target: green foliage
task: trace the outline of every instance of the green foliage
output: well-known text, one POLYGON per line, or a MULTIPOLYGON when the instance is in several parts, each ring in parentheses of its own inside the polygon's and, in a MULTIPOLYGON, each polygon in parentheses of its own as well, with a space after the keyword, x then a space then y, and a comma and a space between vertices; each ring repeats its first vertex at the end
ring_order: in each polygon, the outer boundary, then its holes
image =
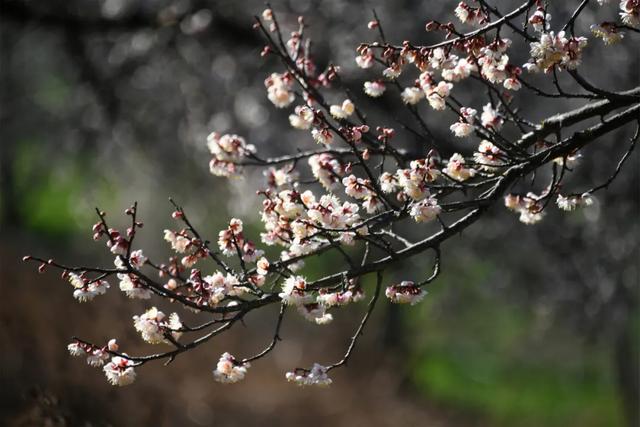
POLYGON ((464 272, 458 272, 456 276, 443 275, 419 310, 410 312, 409 322, 422 330, 414 332, 418 341, 413 362, 413 382, 430 398, 444 405, 466 410, 487 418, 496 425, 520 427, 539 426, 611 426, 624 425, 613 380, 605 374, 610 371, 608 352, 596 345, 583 343, 565 326, 555 323, 541 330, 539 318, 521 307, 484 292, 480 286, 490 278, 491 265, 476 263, 465 267, 464 272))
POLYGON ((58 238, 67 238, 86 227, 93 220, 93 208, 89 201, 89 193, 100 199, 105 206, 115 197, 114 188, 106 181, 96 182, 95 178, 88 179, 92 169, 90 159, 77 157, 67 160, 57 159, 57 168, 45 168, 41 166, 46 163, 46 158, 43 158, 40 139, 20 141, 17 145, 14 167, 19 208, 25 227, 42 235, 58 238), (87 182, 92 182, 92 188, 87 188, 87 182))

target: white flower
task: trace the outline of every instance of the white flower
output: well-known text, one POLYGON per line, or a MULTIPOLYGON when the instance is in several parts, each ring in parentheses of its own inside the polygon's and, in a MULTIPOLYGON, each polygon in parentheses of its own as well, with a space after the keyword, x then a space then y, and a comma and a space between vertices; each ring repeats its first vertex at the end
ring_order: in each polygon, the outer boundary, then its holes
POLYGON ((327 153, 323 153, 323 154, 311 156, 308 161, 308 163, 314 176, 327 191, 331 191, 337 189, 340 181, 339 178, 343 173, 343 167, 339 160, 327 153))
POLYGON ((449 160, 446 170, 447 175, 456 180, 460 181, 464 181, 474 176, 476 173, 475 169, 465 167, 465 159, 459 153, 455 153, 449 160))
POLYGON ((77 357, 86 355, 86 351, 84 347, 79 343, 75 342, 68 345, 67 348, 71 356, 77 357))
POLYGON ((289 115, 289 120, 292 127, 302 130, 306 130, 310 128, 313 122, 314 118, 314 112, 310 107, 306 106, 297 106, 295 109, 295 114, 289 115))
POLYGON ((573 37, 566 39, 564 30, 556 34, 552 31, 548 31, 540 35, 540 40, 530 44, 531 63, 535 64, 536 67, 524 65, 531 71, 535 71, 542 70, 546 72, 550 70, 556 65, 562 68, 571 69, 575 69, 581 62, 582 49, 587 45, 587 39, 583 37, 573 37))
POLYGON ((355 106, 351 100, 347 99, 340 105, 330 105, 330 113, 334 118, 339 119, 345 119, 351 115, 355 111, 355 106))
POLYGON ((505 79, 503 84, 506 89, 515 91, 519 90, 522 86, 520 82, 517 78, 512 77, 510 78, 505 79))
POLYGON ((306 290, 306 280, 301 276, 290 276, 282 283, 282 292, 278 294, 284 304, 297 306, 311 302, 313 297, 305 292, 306 290))
POLYGON ((579 207, 589 206, 593 205, 594 201, 593 197, 589 193, 585 193, 579 196, 564 196, 559 194, 556 200, 556 204, 561 210, 568 211, 572 211, 579 207))
POLYGON ((152 344, 159 344, 167 341, 164 333, 171 332, 172 337, 176 340, 180 338, 181 333, 177 331, 182 325, 176 312, 170 315, 169 322, 165 321, 165 314, 153 307, 140 316, 134 316, 134 326, 137 331, 141 333, 143 340, 152 344))
POLYGON ((371 97, 379 97, 385 92, 386 88, 383 82, 377 81, 370 82, 369 80, 364 83, 364 90, 365 94, 371 97))
POLYGON ((502 127, 503 121, 499 114, 497 110, 492 107, 491 102, 483 106, 483 111, 481 115, 481 121, 482 125, 486 128, 492 129, 497 131, 502 127))
POLYGON ((529 19, 529 22, 532 26, 536 32, 542 32, 550 29, 551 14, 545 13, 544 8, 538 8, 531 16, 529 19))
POLYGON ((263 276, 268 274, 270 263, 264 256, 257 261, 256 266, 256 271, 259 275, 263 275, 263 276))
POLYGON ((277 108, 284 108, 290 105, 295 99, 295 94, 291 91, 292 85, 292 79, 285 74, 272 73, 265 81, 265 87, 267 88, 268 98, 277 108))
POLYGON ((468 19, 470 14, 469 12, 469 8, 464 2, 460 2, 454 11, 455 14, 462 23, 466 23, 468 19))
POLYGON ((152 292, 151 290, 143 285, 136 276, 131 275, 127 274, 118 274, 118 278, 120 279, 119 286, 120 290, 124 292, 129 298, 138 299, 147 299, 151 298, 152 292))
POLYGON ((465 137, 472 133, 474 129, 473 123, 474 123, 477 113, 476 109, 463 107, 460 110, 461 117, 459 121, 451 125, 450 129, 456 137, 465 137))
POLYGON ((424 92, 420 88, 414 87, 406 87, 401 94, 402 100, 405 104, 414 105, 418 103, 424 96, 424 92))
POLYGON ((329 386, 333 381, 327 376, 327 368, 315 362, 311 370, 305 370, 297 369, 291 372, 287 372, 285 376, 288 381, 294 382, 298 385, 302 386, 315 385, 323 387, 329 386))
POLYGON ((74 288, 79 289, 84 288, 85 286, 85 281, 80 275, 73 273, 69 273, 68 275, 68 279, 70 283, 74 288))
POLYGON ((184 253, 187 247, 190 243, 189 239, 170 230, 166 229, 164 232, 164 239, 171 244, 172 249, 178 253, 184 253))
POLYGON ((474 160, 481 169, 488 171, 495 171, 498 166, 502 166, 504 163, 503 159, 505 154, 497 147, 489 141, 485 140, 482 140, 477 151, 473 154, 474 160))
POLYGON ((109 354, 101 349, 95 349, 87 353, 88 355, 86 360, 89 365, 93 367, 98 367, 102 366, 109 357, 109 354))
POLYGON ((146 262, 148 258, 144 255, 142 250, 137 250, 132 252, 131 252, 129 261, 130 261, 132 267, 136 269, 140 269, 146 262))
POLYGON ((403 281, 399 284, 393 285, 386 288, 385 294, 390 301, 395 303, 415 305, 423 299, 427 292, 411 281, 403 281))
POLYGON ((416 222, 427 222, 432 220, 436 218, 441 212, 441 208, 438 204, 436 198, 431 196, 426 198, 421 201, 413 203, 411 206, 410 214, 416 222))
POLYGON ((640 28, 640 3, 636 0, 620 0, 620 10, 623 12, 620 12, 621 19, 624 24, 634 28, 640 28))
POLYGON ((392 67, 385 68, 382 73, 384 77, 390 80, 394 80, 398 78, 401 74, 402 70, 399 66, 390 66, 392 67))
POLYGON ((329 129, 313 129, 311 133, 314 140, 319 144, 329 144, 333 142, 333 136, 330 131, 329 129))
POLYGON ((221 355, 221 356, 216 366, 216 368, 213 372, 214 379, 221 383, 235 383, 242 380, 245 376, 250 365, 249 363, 239 363, 230 353, 226 352, 221 355))
POLYGON ((367 69, 372 67, 374 63, 374 57, 373 53, 370 49, 366 48, 355 58, 356 63, 360 68, 367 69))
POLYGON ((105 365, 103 369, 108 380, 112 385, 125 386, 134 382, 136 377, 136 373, 133 366, 133 362, 125 358, 118 356, 114 356, 108 364, 105 365))
POLYGON ((308 320, 314 322, 319 325, 325 325, 329 323, 333 320, 333 316, 329 313, 326 312, 326 308, 324 305, 317 303, 312 303, 308 304, 298 305, 298 312, 302 315, 308 320))

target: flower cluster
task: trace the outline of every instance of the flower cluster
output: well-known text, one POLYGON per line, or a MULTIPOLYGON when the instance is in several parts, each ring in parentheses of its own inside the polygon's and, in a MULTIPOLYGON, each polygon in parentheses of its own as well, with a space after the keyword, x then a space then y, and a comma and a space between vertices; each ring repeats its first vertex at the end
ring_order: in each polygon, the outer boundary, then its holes
POLYGON ((523 65, 529 72, 536 72, 540 71, 549 72, 556 66, 560 68, 565 68, 571 70, 575 69, 580 65, 582 58, 582 50, 587 44, 587 39, 584 37, 571 37, 567 38, 564 31, 561 31, 556 34, 552 31, 541 34, 539 41, 531 42, 530 49, 531 61, 523 65))
POLYGON ((255 148, 252 144, 247 144, 243 138, 237 135, 229 134, 221 135, 216 132, 212 132, 207 138, 207 145, 210 152, 213 156, 209 164, 210 170, 213 175, 226 177, 236 175, 240 172, 239 165, 242 159, 255 153, 255 148))
POLYGON ((519 219, 522 223, 532 225, 530 224, 535 224, 542 220, 544 215, 543 205, 540 201, 540 197, 532 193, 529 193, 525 196, 509 194, 504 198, 505 207, 520 214, 519 219))
POLYGON ((556 204, 561 210, 568 211, 572 211, 579 207, 585 207, 590 206, 594 204, 594 199, 592 195, 588 193, 585 193, 581 195, 562 196, 564 195, 559 194, 556 200, 556 204))
POLYGON ((89 279, 83 274, 79 275, 74 273, 66 273, 67 279, 74 288, 73 297, 82 302, 91 301, 96 296, 105 294, 110 285, 106 280, 96 279, 89 279))
POLYGON ((300 386, 305 386, 314 385, 324 387, 329 386, 333 381, 327 376, 327 368, 315 362, 313 366, 310 370, 300 369, 296 369, 290 372, 287 372, 285 376, 287 380, 295 383, 300 386))
POLYGON ((267 89, 268 99, 278 108, 284 108, 290 105, 295 100, 295 96, 292 90, 293 80, 293 76, 289 73, 280 74, 276 73, 272 73, 264 82, 265 86, 267 89))
POLYGON ((124 386, 132 384, 136 378, 136 373, 134 367, 134 362, 133 362, 125 357, 117 356, 112 358, 110 362, 103 366, 103 370, 108 381, 113 385, 124 386))
POLYGON ((426 291, 411 281, 403 281, 399 284, 393 285, 386 288, 385 294, 390 301, 395 303, 415 305, 425 297, 426 291))
POLYGON ((327 153, 310 156, 308 161, 312 174, 327 191, 335 191, 339 186, 341 177, 344 173, 344 168, 340 160, 327 153))
POLYGON ((227 352, 224 352, 221 356, 216 366, 216 368, 213 372, 213 376, 216 381, 223 383, 235 383, 243 380, 251 363, 242 363, 236 360, 234 356, 227 352))
POLYGON ((181 335, 180 329, 182 328, 182 324, 177 313, 172 313, 167 320, 164 313, 160 311, 155 306, 139 316, 137 315, 133 317, 135 329, 141 334, 143 340, 151 344, 167 343, 169 334, 173 340, 178 340, 181 335))

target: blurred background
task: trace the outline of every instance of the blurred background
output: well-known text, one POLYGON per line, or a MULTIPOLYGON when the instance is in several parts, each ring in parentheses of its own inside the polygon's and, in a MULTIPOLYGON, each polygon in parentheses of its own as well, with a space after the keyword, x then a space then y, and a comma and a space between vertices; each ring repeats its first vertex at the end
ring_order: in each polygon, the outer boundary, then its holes
MULTIPOLYGON (((481 222, 444 246, 443 272, 422 304, 403 308, 381 302, 347 369, 335 371, 330 389, 301 389, 285 382, 284 372, 294 367, 339 360, 365 307, 363 303, 335 313, 335 323, 324 329, 289 315, 282 332, 283 340, 270 356, 255 363, 245 381, 229 387, 214 382, 210 373, 223 350, 238 355, 252 354, 269 341, 276 315, 275 307, 247 317, 246 326, 180 357, 167 368, 160 363, 143 367, 135 384, 122 389, 109 386, 101 372, 68 355, 66 346, 73 334, 99 343, 116 336, 131 354, 158 350, 140 342, 130 318, 146 309, 144 302, 127 300, 115 289, 91 303, 76 304, 68 285, 53 272, 40 275, 18 260, 27 253, 71 264, 112 264, 103 246, 90 240, 95 205, 108 212, 113 225, 125 225, 124 209, 137 199, 145 227, 136 239, 148 255, 157 258, 169 255, 160 231, 172 225, 169 195, 183 205, 203 235, 214 236, 231 215, 243 218, 256 238, 259 224, 253 193, 263 182, 259 172, 231 182, 210 176, 204 138, 212 130, 242 134, 263 153, 277 154, 313 144, 308 134, 290 130, 286 112, 273 109, 266 97, 262 80, 279 66, 258 56, 263 44, 251 27, 253 16, 264 9, 262 1, 150 0, 51 0, 46 2, 2 0, 0 4, 1 65, 0 158, 0 342, 0 424, 12 426, 175 426, 332 425, 343 426, 635 426, 638 421, 638 316, 639 153, 637 149, 616 181, 593 208, 565 215, 552 208, 543 223, 529 228, 504 209, 494 209, 481 222)), ((272 3, 284 26, 293 30, 298 13, 306 15, 319 64, 340 64, 357 101, 367 103, 360 84, 372 75, 355 68, 353 57, 358 43, 375 38, 365 27, 375 7, 390 41, 429 42, 423 27, 428 18, 448 21, 457 2, 326 0, 291 0, 272 3)), ((594 38, 584 56, 587 78, 614 91, 639 85, 638 51, 631 36, 616 48, 606 49, 594 38)), ((591 146, 568 184, 575 192, 603 182, 614 170, 633 129, 624 129, 591 146)), ((385 95, 370 116, 391 127, 407 118, 400 112, 398 96, 385 95)), ((533 99, 530 95, 522 108, 535 121, 579 104, 533 99)), ((412 279, 431 268, 431 255, 417 257, 388 273, 387 280, 412 279)), ((575 28, 584 35, 591 23, 616 19, 616 6, 589 5, 575 28)), ((340 258, 315 259, 304 272, 315 278, 340 258)), ((551 12, 555 23, 564 22, 578 2, 560 2, 551 12)), ((469 92, 460 98, 478 108, 484 93, 469 92)), ((527 48, 512 53, 513 63, 526 62, 527 48)), ((498 7, 505 12, 518 2, 498 1, 498 7)), ((427 121, 433 124, 442 119, 424 109, 427 121)), ((416 149, 424 148, 420 141, 404 135, 416 149)), ((436 132, 449 140, 447 125, 436 132)))

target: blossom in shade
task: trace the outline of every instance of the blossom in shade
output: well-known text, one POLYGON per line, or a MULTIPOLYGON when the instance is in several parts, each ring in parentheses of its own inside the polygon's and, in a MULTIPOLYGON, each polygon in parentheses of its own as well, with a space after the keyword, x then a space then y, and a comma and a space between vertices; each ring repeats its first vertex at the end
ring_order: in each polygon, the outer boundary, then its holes
POLYGON ((482 140, 476 152, 474 152, 473 157, 476 164, 480 169, 490 172, 495 171, 500 166, 504 164, 505 153, 489 141, 482 140))
POLYGON ((295 96, 292 90, 293 78, 287 74, 272 73, 265 81, 265 86, 267 89, 268 99, 278 108, 284 108, 290 105, 295 100, 295 96))
POLYGON ((420 88, 416 87, 408 87, 403 90, 401 94, 402 100, 405 104, 412 105, 416 105, 424 96, 424 92, 420 88))
POLYGON ((483 110, 481 116, 481 121, 482 125, 486 128, 492 129, 496 131, 502 128, 503 120, 498 111, 499 110, 494 109, 490 102, 483 106, 483 110))
POLYGON ((297 106, 295 109, 295 114, 291 114, 289 117, 289 120, 292 127, 302 130, 306 130, 310 128, 314 120, 315 115, 312 109, 306 105, 304 106, 297 106))
POLYGON ((365 94, 371 97, 379 97, 385 92, 386 88, 383 82, 379 81, 365 81, 364 84, 364 90, 365 94))
POLYGON ((325 325, 331 323, 334 317, 329 313, 325 312, 327 307, 322 304, 318 303, 310 303, 308 304, 302 304, 297 307, 299 313, 308 320, 315 323, 319 325, 325 325))
POLYGON ((427 292, 411 281, 403 281, 399 284, 392 285, 386 288, 385 294, 390 301, 395 303, 415 305, 423 299, 427 292))
POLYGON ((592 33, 603 41, 605 45, 611 45, 615 44, 619 42, 624 38, 624 34, 618 31, 616 24, 611 22, 604 22, 600 24, 595 24, 591 25, 590 29, 592 33))
POLYGON ((624 24, 634 28, 639 29, 640 27, 640 1, 636 0, 620 0, 620 14, 621 20, 624 24))
POLYGON ((431 196, 422 200, 411 205, 410 214, 416 222, 427 222, 432 220, 436 218, 441 212, 441 208, 438 203, 435 197, 431 196))
POLYGON ((340 105, 330 105, 330 113, 334 118, 339 119, 345 119, 351 115, 355 110, 355 106, 351 100, 347 99, 340 105))
POLYGON ((593 196, 589 193, 585 193, 581 195, 576 195, 564 196, 559 194, 556 200, 556 204, 561 210, 568 211, 572 211, 580 207, 584 207, 593 205, 594 201, 593 196))
POLYGON ((327 376, 327 367, 321 365, 315 362, 313 366, 310 370, 299 369, 289 372, 287 372, 285 376, 288 381, 293 382, 300 386, 305 386, 314 385, 324 387, 329 386, 333 381, 327 376))
POLYGON ((451 132, 457 137, 465 137, 469 135, 473 132, 474 128, 473 124, 477 113, 476 109, 463 107, 460 110, 461 118, 460 116, 459 121, 451 125, 450 128, 451 132))

